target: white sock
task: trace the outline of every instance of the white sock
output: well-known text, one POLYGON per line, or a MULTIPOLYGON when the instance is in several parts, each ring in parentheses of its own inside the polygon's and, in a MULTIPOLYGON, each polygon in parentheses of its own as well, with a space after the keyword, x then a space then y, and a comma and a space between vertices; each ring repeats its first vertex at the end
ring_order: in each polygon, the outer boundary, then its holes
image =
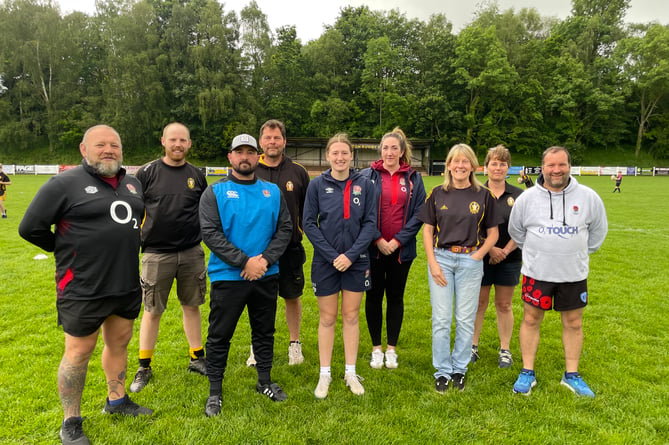
POLYGON ((320 373, 321 375, 325 375, 330 376, 331 374, 331 367, 327 366, 329 367, 320 367, 320 373))
POLYGON ((356 365, 354 364, 351 365, 347 364, 345 366, 345 373, 348 374, 356 374, 356 365))

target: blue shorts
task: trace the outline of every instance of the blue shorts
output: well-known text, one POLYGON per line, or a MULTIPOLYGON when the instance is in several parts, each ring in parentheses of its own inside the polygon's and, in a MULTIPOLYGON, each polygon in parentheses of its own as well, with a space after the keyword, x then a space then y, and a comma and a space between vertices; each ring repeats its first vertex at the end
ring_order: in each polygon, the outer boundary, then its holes
POLYGON ((576 282, 556 283, 537 280, 530 277, 523 276, 521 297, 524 303, 544 310, 567 311, 586 307, 588 299, 587 284, 587 279, 576 282))
POLYGON ((343 272, 338 271, 331 263, 327 263, 316 260, 312 262, 311 273, 312 285, 314 293, 317 297, 326 296, 337 294, 342 290, 354 292, 363 292, 371 289, 371 273, 369 261, 358 261, 352 264, 350 268, 343 272))
POLYGON ((522 263, 521 261, 513 261, 509 262, 505 261, 497 264, 490 264, 485 260, 483 269, 484 273, 482 280, 481 286, 489 286, 493 285, 506 286, 516 286, 519 282, 522 263))

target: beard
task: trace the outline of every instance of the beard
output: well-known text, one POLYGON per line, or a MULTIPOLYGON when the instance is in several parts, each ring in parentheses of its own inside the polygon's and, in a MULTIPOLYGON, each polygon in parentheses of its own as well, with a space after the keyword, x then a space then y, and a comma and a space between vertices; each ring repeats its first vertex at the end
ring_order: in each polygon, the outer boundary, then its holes
POLYGON ((94 163, 88 163, 91 165, 98 175, 105 177, 113 177, 117 175, 122 165, 122 159, 120 160, 99 161, 94 163))
POLYGON ((248 162, 244 161, 242 162, 241 162, 236 165, 232 165, 233 170, 240 175, 244 176, 248 176, 254 173, 255 169, 256 166, 248 162))

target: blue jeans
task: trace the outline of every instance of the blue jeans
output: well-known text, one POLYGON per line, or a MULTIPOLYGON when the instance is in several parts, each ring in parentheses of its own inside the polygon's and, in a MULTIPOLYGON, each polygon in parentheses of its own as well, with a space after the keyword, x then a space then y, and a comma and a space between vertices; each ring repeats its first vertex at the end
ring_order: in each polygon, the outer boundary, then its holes
POLYGON ((446 376, 450 377, 454 373, 465 374, 470 359, 475 320, 478 304, 478 299, 483 273, 483 262, 475 260, 468 254, 457 254, 444 249, 435 248, 435 257, 447 281, 447 286, 443 287, 436 284, 428 272, 432 309, 433 365, 436 370, 434 377, 446 376), (451 353, 451 326, 454 315, 455 317, 455 339, 454 346, 451 353))

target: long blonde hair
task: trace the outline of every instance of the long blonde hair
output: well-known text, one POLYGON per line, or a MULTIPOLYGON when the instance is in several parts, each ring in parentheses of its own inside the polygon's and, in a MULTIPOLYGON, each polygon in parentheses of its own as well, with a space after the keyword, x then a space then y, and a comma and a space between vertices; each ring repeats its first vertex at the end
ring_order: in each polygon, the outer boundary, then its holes
POLYGON ((466 158, 470 162, 472 169, 469 176, 469 180, 473 189, 478 192, 483 185, 476 177, 476 171, 479 166, 478 160, 472 148, 466 144, 462 143, 453 146, 449 151, 445 161, 446 165, 446 169, 444 173, 444 179, 443 188, 445 191, 449 191, 453 189, 451 173, 448 169, 449 165, 455 157, 461 156, 466 158))

